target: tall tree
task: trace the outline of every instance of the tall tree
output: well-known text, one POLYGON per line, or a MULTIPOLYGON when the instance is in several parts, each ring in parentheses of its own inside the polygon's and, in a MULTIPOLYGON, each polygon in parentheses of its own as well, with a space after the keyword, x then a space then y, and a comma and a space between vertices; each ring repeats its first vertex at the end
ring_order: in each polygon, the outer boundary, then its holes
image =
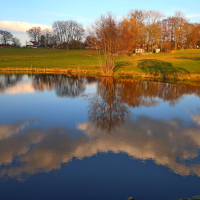
POLYGON ((41 37, 42 31, 40 27, 33 27, 27 31, 28 34, 31 39, 39 43, 41 37))
POLYGON ((175 50, 177 50, 178 46, 178 42, 179 44, 182 49, 183 42, 185 41, 183 41, 185 36, 185 32, 186 33, 184 29, 185 25, 187 22, 186 18, 182 12, 180 11, 176 11, 174 15, 174 16, 168 18, 170 22, 171 26, 171 35, 173 42, 174 40, 175 46, 175 50))
POLYGON ((77 42, 81 41, 82 38, 84 34, 84 30, 82 25, 77 22, 73 20, 70 20, 66 21, 55 21, 52 26, 53 27, 53 31, 56 36, 57 36, 58 40, 58 42, 60 45, 65 42, 67 44, 73 47, 73 45, 77 42))
POLYGON ((127 16, 127 19, 130 20, 135 20, 137 23, 137 27, 139 24, 140 34, 140 38, 137 39, 140 40, 141 44, 139 45, 143 48, 145 47, 146 35, 145 23, 146 15, 146 11, 144 10, 140 10, 136 9, 134 10, 130 10, 127 16))
POLYGON ((139 22, 135 19, 131 18, 132 19, 125 19, 121 22, 119 26, 120 40, 120 50, 125 50, 131 52, 138 46, 140 46, 142 38, 141 36, 142 32, 140 28, 140 26, 139 22))
POLYGON ((7 43, 12 40, 13 36, 10 32, 6 31, 0 30, 0 39, 3 44, 5 45, 9 44, 7 43))
MULTIPOLYGON (((146 41, 148 42, 148 46, 151 47, 151 51, 153 52, 153 45, 156 44, 158 45, 160 41, 161 37, 161 30, 160 21, 164 16, 162 12, 153 10, 151 10, 146 12, 145 22, 146 36, 146 41)), ((148 50, 149 52, 149 47, 148 50)))
POLYGON ((102 15, 95 23, 92 27, 92 29, 90 33, 91 38, 96 39, 90 42, 91 45, 96 48, 98 55, 99 62, 101 70, 104 75, 112 75, 114 72, 115 63, 117 51, 119 50, 119 30, 118 23, 116 19, 113 15, 109 13, 107 16, 102 15), (101 52, 103 52, 103 56, 102 57, 101 52))
POLYGON ((50 39, 52 34, 49 29, 44 29, 42 32, 43 37, 44 35, 44 40, 45 46, 49 45, 50 43, 50 39))
POLYGON ((14 37, 13 39, 12 37, 12 45, 16 47, 20 47, 21 45, 20 40, 18 38, 14 37))

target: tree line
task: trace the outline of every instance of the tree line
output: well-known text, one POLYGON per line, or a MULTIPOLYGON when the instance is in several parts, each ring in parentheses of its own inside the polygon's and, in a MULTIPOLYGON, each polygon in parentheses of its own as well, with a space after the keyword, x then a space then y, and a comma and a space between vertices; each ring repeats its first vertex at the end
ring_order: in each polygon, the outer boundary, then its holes
POLYGON ((191 23, 181 11, 176 11, 173 16, 165 17, 163 13, 159 11, 151 10, 148 11, 135 9, 130 11, 121 21, 118 21, 115 16, 110 13, 106 16, 102 15, 94 24, 92 27, 90 35, 86 38, 86 42, 88 46, 95 47, 95 46, 102 47, 102 43, 107 42, 112 40, 113 45, 117 47, 118 50, 127 51, 132 51, 136 48, 143 48, 149 52, 153 52, 154 48, 159 48, 163 51, 182 49, 192 49, 200 47, 200 23, 191 23))
POLYGON ((8 46, 12 45, 12 46, 16 47, 20 47, 21 45, 20 40, 18 38, 14 37, 13 36, 10 32, 2 30, 0 30, 0 46, 8 46), (11 41, 11 44, 10 43, 11 41))
POLYGON ((35 41, 42 46, 47 47, 61 48, 68 49, 81 49, 83 48, 83 44, 82 39, 84 35, 84 30, 83 26, 79 23, 73 20, 69 20, 65 21, 55 21, 52 25, 52 30, 46 29, 43 30, 39 27, 33 27, 27 31, 28 34, 30 38, 34 41, 35 41))
POLYGON ((184 49, 190 49, 199 48, 200 44, 200 23, 192 23, 188 21, 184 14, 180 11, 176 11, 174 15, 166 18, 162 12, 153 10, 146 11, 144 10, 135 10, 131 10, 121 21, 117 20, 113 14, 109 13, 107 15, 103 15, 95 22, 90 30, 90 34, 86 37, 85 43, 88 48, 97 50, 99 61, 99 63, 102 73, 112 75, 115 65, 115 61, 116 57, 119 53, 134 54, 136 49, 141 49, 149 53, 153 53, 156 49, 160 49, 160 51, 167 52, 171 50, 184 49))

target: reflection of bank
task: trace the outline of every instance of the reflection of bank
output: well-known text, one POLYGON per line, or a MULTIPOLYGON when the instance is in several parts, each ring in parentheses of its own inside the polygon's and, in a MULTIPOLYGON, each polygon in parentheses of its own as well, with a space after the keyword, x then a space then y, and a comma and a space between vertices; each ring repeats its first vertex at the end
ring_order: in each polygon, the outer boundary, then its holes
POLYGON ((11 88, 18 84, 21 80, 22 82, 22 79, 23 75, 0 75, 0 93, 6 92, 4 91, 8 88, 11 88))
POLYGON ((0 152, 2 152, 0 156, 1 171, 0 172, 1 176, 17 177, 21 179, 21 175, 28 174, 28 175, 43 172, 49 172, 54 169, 59 169, 62 163, 66 163, 70 161, 75 157, 79 159, 92 156, 100 152, 105 153, 112 152, 116 154, 122 152, 128 154, 130 157, 142 160, 153 160, 156 164, 166 166, 177 174, 184 175, 196 174, 196 175, 200 176, 200 163, 196 161, 199 156, 200 140, 200 127, 192 123, 186 127, 183 121, 176 119, 168 121, 153 119, 149 117, 141 116, 135 120, 127 119, 124 126, 119 127, 115 130, 115 134, 106 134, 101 128, 96 126, 93 122, 87 122, 76 127, 85 133, 75 138, 71 138, 69 130, 62 128, 50 128, 46 129, 28 128, 28 122, 3 125, 12 132, 0 140, 0 152), (16 167, 13 163, 16 158, 19 164, 16 167), (190 160, 190 164, 186 161, 190 160))
POLYGON ((55 90, 57 96, 62 97, 77 97, 85 91, 86 85, 91 83, 98 82, 99 84, 98 91, 104 101, 111 100, 116 97, 121 99, 122 102, 132 107, 147 107, 156 106, 159 102, 158 98, 168 102, 172 105, 175 105, 183 96, 188 94, 192 94, 196 95, 200 97, 200 88, 198 87, 156 82, 139 81, 131 79, 121 79, 117 80, 112 78, 101 78, 100 84, 96 78, 92 77, 70 76, 63 75, 45 74, 41 74, 37 75, 28 75, 31 82, 23 82, 24 75, 0 75, 0 93, 7 91, 9 94, 18 92, 23 93, 30 93, 36 90, 42 91, 49 90, 55 90))

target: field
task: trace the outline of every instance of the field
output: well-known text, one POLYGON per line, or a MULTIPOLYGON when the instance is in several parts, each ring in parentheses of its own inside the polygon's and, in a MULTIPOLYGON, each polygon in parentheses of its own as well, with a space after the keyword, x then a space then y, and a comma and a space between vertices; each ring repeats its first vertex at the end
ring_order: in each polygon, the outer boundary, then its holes
MULTIPOLYGON (((94 70, 99 71, 98 60, 95 51, 83 50, 72 50, 50 49, 22 49, 2 48, 0 51, 0 68, 30 68, 51 69, 51 68, 68 69, 69 68, 79 70, 94 70)), ((200 50, 180 50, 178 51, 174 51, 170 53, 150 54, 133 56, 122 56, 117 58, 115 70, 115 74, 122 72, 132 72, 149 74, 156 73, 186 73, 200 75, 200 50)))

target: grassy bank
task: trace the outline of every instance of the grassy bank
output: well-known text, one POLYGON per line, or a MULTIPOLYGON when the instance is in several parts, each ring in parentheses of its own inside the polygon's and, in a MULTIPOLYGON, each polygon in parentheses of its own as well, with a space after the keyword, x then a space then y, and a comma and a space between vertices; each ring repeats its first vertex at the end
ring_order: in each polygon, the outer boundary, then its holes
MULTIPOLYGON (((46 72, 55 72, 72 73, 89 74, 100 75, 100 69, 98 65, 98 60, 96 56, 96 52, 87 50, 70 50, 48 49, 8 49, 0 49, 0 73, 6 70, 21 71, 46 72)), ((135 77, 147 78, 154 79, 160 79, 164 78, 169 79, 185 79, 193 81, 200 81, 200 50, 181 50, 179 51, 175 51, 171 53, 151 54, 132 56, 129 57, 125 56, 121 56, 117 58, 114 76, 135 77)))

